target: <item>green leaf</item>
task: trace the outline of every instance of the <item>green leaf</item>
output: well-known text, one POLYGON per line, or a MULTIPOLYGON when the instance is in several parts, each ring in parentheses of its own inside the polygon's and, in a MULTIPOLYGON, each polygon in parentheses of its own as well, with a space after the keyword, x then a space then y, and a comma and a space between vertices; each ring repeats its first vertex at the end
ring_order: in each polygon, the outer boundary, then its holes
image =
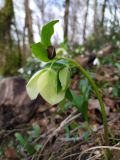
POLYGON ((86 101, 88 100, 84 101, 81 107, 81 112, 83 116, 83 117, 87 122, 88 118, 88 101, 86 101))
POLYGON ((56 63, 60 64, 67 65, 74 67, 76 67, 76 64, 72 61, 69 59, 62 59, 61 57, 61 59, 56 62, 56 63))
POLYGON ((38 43, 32 44, 31 47, 32 51, 36 58, 37 58, 42 61, 46 62, 50 61, 48 58, 47 52, 47 48, 46 50, 45 48, 40 42, 38 43))
POLYGON ((33 125, 32 124, 33 130, 27 132, 29 135, 29 140, 33 140, 33 138, 36 138, 40 136, 41 130, 39 125, 35 123, 33 125))
POLYGON ((68 67, 65 67, 59 71, 59 78, 62 88, 63 91, 67 89, 70 84, 70 72, 68 67))
POLYGON ((61 92, 62 90, 61 84, 59 80, 59 78, 57 78, 57 93, 61 92))
POLYGON ((72 92, 73 102, 74 106, 75 105, 79 112, 81 112, 84 119, 87 120, 88 120, 88 99, 85 99, 85 97, 83 95, 79 96, 75 94, 76 93, 72 91, 71 94, 72 92))
POLYGON ((90 140, 89 139, 90 133, 87 131, 83 133, 83 139, 86 141, 90 140))
POLYGON ((90 94, 91 86, 89 84, 87 79, 82 79, 84 80, 80 80, 79 85, 79 87, 81 95, 83 95, 84 99, 85 101, 85 99, 88 100, 90 94))
POLYGON ((33 124, 32 126, 34 130, 34 135, 35 137, 39 137, 39 136, 41 132, 40 126, 37 124, 33 124))
POLYGON ((66 95, 65 96, 68 100, 72 102, 73 101, 73 97, 70 89, 68 88, 66 91, 66 95))
POLYGON ((65 103, 66 105, 65 100, 64 98, 59 104, 59 107, 57 112, 62 113, 66 112, 65 111, 65 103))
POLYGON ((61 59, 57 61, 56 64, 61 65, 65 65, 63 66, 69 65, 69 61, 64 59, 61 59))
POLYGON ((65 125, 64 130, 65 128, 66 138, 70 138, 70 130, 68 125, 65 125))
POLYGON ((72 96, 73 98, 73 102, 75 106, 76 106, 79 111, 80 111, 80 109, 82 101, 81 96, 79 96, 73 91, 71 91, 72 96))
POLYGON ((44 146, 41 144, 36 144, 34 148, 35 148, 36 151, 38 151, 44 146))
POLYGON ((80 80, 79 85, 80 92, 83 94, 85 93, 88 87, 89 86, 88 81, 87 79, 82 79, 84 80, 80 80))
POLYGON ((35 151, 35 150, 32 146, 28 144, 26 139, 19 133, 15 133, 15 136, 16 138, 19 142, 26 150, 31 156, 35 151))
POLYGON ((41 70, 35 73, 29 81, 26 86, 26 89, 28 94, 31 99, 35 99, 37 96, 39 92, 37 85, 37 81, 39 77, 46 69, 42 69, 44 70, 41 70))
POLYGON ((57 90, 57 83, 58 85, 57 76, 57 72, 54 70, 50 68, 49 69, 44 72, 44 73, 40 75, 38 80, 37 83, 37 87, 39 91, 39 92, 44 99, 49 103, 52 105, 56 104, 63 100, 65 96, 65 92, 63 91, 62 91, 58 93, 57 90))
POLYGON ((54 25, 59 22, 59 20, 55 20, 53 21, 52 21, 43 26, 41 32, 41 43, 46 47, 50 46, 51 44, 51 38, 54 32, 54 25))

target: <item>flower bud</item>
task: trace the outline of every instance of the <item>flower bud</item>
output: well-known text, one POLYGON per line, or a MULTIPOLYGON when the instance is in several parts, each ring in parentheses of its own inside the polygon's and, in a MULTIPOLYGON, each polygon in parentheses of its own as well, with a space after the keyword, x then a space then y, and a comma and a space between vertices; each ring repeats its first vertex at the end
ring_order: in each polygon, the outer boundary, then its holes
POLYGON ((50 46, 47 48, 48 58, 49 59, 53 59, 56 55, 55 47, 54 46, 50 46))

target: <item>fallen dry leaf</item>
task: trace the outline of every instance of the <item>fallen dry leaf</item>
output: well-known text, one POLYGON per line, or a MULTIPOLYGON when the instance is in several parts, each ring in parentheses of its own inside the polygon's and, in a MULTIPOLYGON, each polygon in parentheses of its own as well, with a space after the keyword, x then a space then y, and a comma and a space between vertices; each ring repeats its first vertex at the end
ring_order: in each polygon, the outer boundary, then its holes
MULTIPOLYGON (((98 100, 96 99, 90 99, 89 102, 89 110, 99 109, 97 110, 101 111, 100 105, 98 100)), ((106 114, 108 115, 109 113, 109 107, 105 105, 106 114)))
POLYGON ((40 126, 45 127, 48 125, 49 121, 47 118, 42 118, 44 119, 39 120, 39 122, 38 122, 40 126))
POLYGON ((115 101, 107 97, 106 98, 105 96, 104 101, 106 105, 107 106, 111 108, 109 109, 115 110, 115 101))
POLYGON ((17 158, 17 154, 15 149, 13 148, 9 148, 5 150, 5 155, 7 158, 11 158, 12 160, 16 160, 17 158))

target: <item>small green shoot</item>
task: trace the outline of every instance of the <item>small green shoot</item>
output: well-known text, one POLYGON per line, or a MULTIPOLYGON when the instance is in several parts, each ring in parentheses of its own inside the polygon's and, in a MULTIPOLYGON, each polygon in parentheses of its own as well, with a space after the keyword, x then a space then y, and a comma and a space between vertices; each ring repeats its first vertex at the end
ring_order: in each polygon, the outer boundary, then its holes
POLYGON ((36 150, 32 147, 34 146, 29 145, 26 139, 19 133, 15 133, 15 136, 16 138, 22 146, 27 152, 28 154, 32 155, 35 151, 36 150))
POLYGON ((32 138, 38 138, 40 136, 41 132, 40 126, 37 124, 33 124, 32 126, 32 130, 30 131, 28 131, 29 136, 32 138))

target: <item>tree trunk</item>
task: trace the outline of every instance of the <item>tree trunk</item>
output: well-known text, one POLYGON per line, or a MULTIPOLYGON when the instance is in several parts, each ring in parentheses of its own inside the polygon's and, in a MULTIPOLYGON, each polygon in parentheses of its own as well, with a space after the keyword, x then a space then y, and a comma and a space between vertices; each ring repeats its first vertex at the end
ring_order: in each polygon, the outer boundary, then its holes
POLYGON ((11 55, 15 55, 10 53, 12 52, 12 50, 13 42, 11 34, 11 27, 12 21, 14 14, 13 5, 13 1, 11 0, 4 0, 4 5, 1 9, 0 7, 0 69, 2 74, 4 74, 6 71, 7 70, 11 71, 11 69, 9 65, 9 62, 12 61, 11 55))
POLYGON ((94 22, 93 20, 94 33, 96 36, 97 26, 97 0, 94 0, 94 22))
POLYGON ((44 0, 42 0, 41 3, 41 12, 42 20, 42 24, 43 26, 45 22, 44 17, 45 12, 44 14, 45 5, 44 0))
POLYGON ((86 0, 86 4, 85 8, 86 6, 85 11, 84 19, 83 30, 83 44, 85 42, 86 38, 86 30, 87 22, 88 10, 89 4, 89 0, 86 0))
POLYGON ((19 32, 17 28, 17 25, 15 15, 14 16, 14 25, 17 38, 18 48, 18 66, 19 68, 22 67, 22 54, 21 47, 20 43, 19 32))
POLYGON ((10 48, 12 44, 10 43, 12 43, 11 36, 10 32, 11 30, 12 19, 14 15, 13 5, 13 1, 11 0, 5 0, 5 4, 3 8, 1 9, 0 10, 0 43, 4 45, 5 44, 7 43, 10 48))
POLYGON ((115 27, 117 20, 117 5, 115 3, 114 8, 114 27, 115 27))
POLYGON ((105 28, 104 27, 104 22, 105 16, 105 12, 107 0, 104 0, 104 2, 102 8, 102 12, 101 25, 101 29, 105 28))
POLYGON ((32 16, 31 11, 29 7, 29 0, 24 0, 25 10, 26 17, 25 18, 25 28, 27 28, 28 32, 28 38, 29 44, 33 43, 33 34, 32 21, 32 16))
MULTIPOLYGON (((36 24, 39 26, 44 25, 45 21, 45 11, 46 5, 48 5, 48 2, 47 3, 47 4, 46 4, 44 0, 35 0, 36 5, 38 8, 41 15, 41 21, 36 24)), ((40 29, 40 28, 39 27, 39 29, 40 29)))
POLYGON ((80 2, 81 1, 78 0, 74 1, 70 3, 71 7, 71 12, 70 17, 71 25, 70 23, 71 28, 71 32, 70 41, 72 45, 73 43, 73 45, 78 43, 77 38, 77 33, 78 35, 77 31, 78 17, 78 12, 80 11, 76 11, 76 8, 79 8, 80 4, 80 2))
POLYGON ((75 38, 76 26, 77 16, 75 11, 73 14, 73 20, 72 33, 71 41, 74 43, 75 38))
POLYGON ((68 26, 69 12, 70 0, 65 0, 65 8, 64 21, 64 40, 68 40, 68 26))

